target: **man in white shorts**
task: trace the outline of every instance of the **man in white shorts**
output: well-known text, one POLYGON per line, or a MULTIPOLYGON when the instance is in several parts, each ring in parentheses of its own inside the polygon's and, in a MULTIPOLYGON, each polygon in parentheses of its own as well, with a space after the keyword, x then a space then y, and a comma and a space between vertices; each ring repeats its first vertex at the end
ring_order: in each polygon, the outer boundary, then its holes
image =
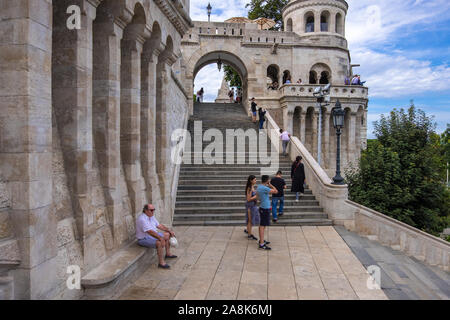
POLYGON ((143 209, 143 213, 136 219, 136 237, 140 246, 147 247, 156 248, 159 261, 158 267, 160 268, 167 269, 171 267, 165 263, 165 258, 170 259, 177 258, 177 256, 170 254, 170 247, 169 238, 175 236, 174 232, 167 227, 159 223, 154 216, 155 207, 151 204, 146 204, 143 209), (163 249, 165 246, 166 252, 165 257, 163 255, 163 249), (160 233, 158 230, 165 231, 160 233))

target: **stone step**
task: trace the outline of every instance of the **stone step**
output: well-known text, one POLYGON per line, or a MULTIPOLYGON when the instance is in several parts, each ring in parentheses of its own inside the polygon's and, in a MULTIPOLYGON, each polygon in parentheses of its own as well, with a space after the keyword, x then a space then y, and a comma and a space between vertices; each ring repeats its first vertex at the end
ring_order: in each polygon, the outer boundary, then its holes
MULTIPOLYGON (((204 186, 212 185, 214 186, 218 184, 219 181, 220 185, 225 185, 229 186, 232 185, 239 188, 244 187, 245 189, 246 180, 245 176, 240 178, 241 179, 236 179, 230 180, 218 178, 216 179, 208 180, 186 179, 180 178, 179 183, 180 186, 189 186, 206 185, 204 186)), ((290 183, 287 183, 287 189, 291 188, 291 187, 290 183)))
MULTIPOLYGON (((237 196, 244 197, 244 191, 245 187, 240 189, 236 188, 230 189, 216 189, 218 190, 210 189, 198 189, 192 188, 184 190, 178 189, 177 196, 185 197, 206 196, 215 196, 220 197, 226 195, 232 197, 237 196)), ((312 195, 312 191, 305 188, 305 192, 301 199, 311 200, 307 197, 312 195)), ((285 197, 290 197, 295 198, 295 194, 291 193, 288 188, 285 192, 285 197)))
MULTIPOLYGON (((178 214, 174 217, 174 221, 187 221, 185 220, 195 221, 204 220, 202 221, 221 220, 238 220, 245 216, 245 212, 242 213, 224 214, 178 214)), ((279 222, 288 220, 297 219, 326 219, 328 218, 326 214, 317 213, 311 212, 313 213, 286 213, 282 216, 279 216, 278 219, 279 222)))
MULTIPOLYGON (((178 190, 182 191, 186 191, 188 190, 192 191, 194 190, 197 192, 201 192, 211 190, 220 190, 225 193, 231 189, 232 190, 237 190, 240 192, 245 189, 245 181, 241 184, 217 184, 218 180, 215 180, 216 184, 207 184, 201 183, 196 185, 192 185, 188 184, 182 185, 179 184, 179 186, 178 190)), ((287 190, 289 191, 291 187, 290 185, 287 185, 287 190)), ((306 193, 310 190, 306 189, 305 192, 306 193)))
MULTIPOLYGON (((244 167, 246 166, 238 167, 234 167, 231 165, 227 167, 217 168, 210 168, 210 166, 202 166, 192 166, 191 167, 183 166, 180 171, 180 174, 194 174, 198 175, 207 174, 217 175, 226 174, 240 174, 245 177, 251 174, 256 175, 260 175, 262 167, 244 167)), ((277 168, 283 172, 283 178, 289 177, 290 173, 290 167, 279 167, 277 168)))
MULTIPOLYGON (((241 201, 241 203, 245 200, 245 196, 243 190, 238 193, 233 195, 228 193, 219 195, 219 194, 213 195, 215 194, 204 194, 202 191, 197 194, 193 193, 192 194, 184 195, 180 192, 177 195, 177 201, 180 200, 180 202, 189 201, 216 201, 214 202, 221 201, 241 201)), ((285 200, 285 204, 288 201, 295 201, 295 193, 286 192, 284 196, 285 200)), ((311 195, 302 195, 302 201, 316 201, 315 196, 311 195)))
MULTIPOLYGON (((204 174, 206 175, 198 174, 184 174, 186 173, 180 174, 180 180, 184 181, 187 180, 198 180, 196 181, 203 180, 225 179, 231 181, 243 181, 243 179, 246 183, 247 175, 241 175, 243 174, 237 175, 229 174, 225 172, 221 175, 217 174, 216 175, 210 174, 204 174)), ((287 182, 285 183, 289 183, 291 182, 291 178, 286 177, 283 179, 287 182)))
MULTIPOLYGON (((202 201, 191 201, 193 200, 176 201, 176 208, 182 208, 193 207, 197 208, 206 207, 237 207, 242 208, 245 204, 244 199, 239 200, 224 200, 219 202, 217 201, 212 201, 208 200, 202 201)), ((289 200, 285 202, 285 207, 294 208, 302 208, 306 206, 315 206, 319 207, 319 202, 314 200, 308 200, 302 199, 301 201, 297 202, 289 200)))
MULTIPOLYGON (((177 207, 176 205, 175 212, 174 218, 178 214, 193 214, 191 215, 200 214, 225 214, 240 213, 245 214, 245 206, 242 204, 241 206, 229 207, 224 207, 226 206, 220 207, 216 206, 212 207, 177 207)), ((298 213, 313 212, 323 212, 323 208, 316 206, 295 206, 285 205, 284 210, 285 213, 292 212, 298 213)))
MULTIPOLYGON (((240 226, 245 227, 245 218, 238 220, 229 220, 223 221, 219 220, 205 221, 201 220, 195 221, 174 221, 173 224, 175 226, 187 226, 185 225, 194 226, 240 226)), ((288 220, 283 220, 276 223, 271 223, 271 225, 281 226, 285 225, 296 226, 333 226, 332 220, 328 219, 290 219, 288 220)), ((245 235, 243 232, 243 238, 245 235)))

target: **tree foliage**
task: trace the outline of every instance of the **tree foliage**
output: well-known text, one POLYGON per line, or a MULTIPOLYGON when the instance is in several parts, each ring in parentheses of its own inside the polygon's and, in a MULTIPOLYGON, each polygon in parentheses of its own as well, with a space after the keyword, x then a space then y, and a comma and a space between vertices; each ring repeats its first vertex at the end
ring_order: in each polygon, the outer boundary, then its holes
POLYGON ((412 105, 407 111, 394 109, 388 117, 382 116, 379 122, 375 122, 375 134, 378 140, 369 144, 367 150, 363 151, 357 168, 352 168, 346 172, 350 198, 354 201, 374 209, 403 222, 433 234, 438 235, 450 222, 450 193, 447 189, 440 173, 443 165, 443 148, 438 135, 434 133, 435 125, 431 118, 427 117, 425 113, 412 105))
POLYGON ((273 20, 276 22, 275 26, 270 29, 273 30, 283 30, 283 26, 282 11, 283 7, 290 1, 288 0, 251 0, 251 3, 246 4, 246 8, 250 8, 248 14, 248 18, 253 20, 260 18, 268 18, 273 20))
POLYGON ((225 65, 224 68, 225 80, 229 83, 230 87, 242 87, 242 82, 241 78, 237 72, 231 67, 227 65, 225 65))

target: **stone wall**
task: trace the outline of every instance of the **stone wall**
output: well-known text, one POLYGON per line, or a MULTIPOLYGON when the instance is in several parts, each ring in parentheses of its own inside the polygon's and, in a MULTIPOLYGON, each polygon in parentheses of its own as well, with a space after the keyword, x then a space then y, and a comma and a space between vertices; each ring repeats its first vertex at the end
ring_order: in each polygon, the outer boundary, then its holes
POLYGON ((169 159, 171 145, 170 138, 172 130, 185 126, 188 113, 187 96, 182 87, 180 40, 191 24, 187 10, 166 0, 97 0, 44 0, 20 1, 0 0, 0 299, 18 299, 81 298, 84 290, 69 290, 66 285, 68 266, 80 266, 83 277, 121 250, 126 250, 135 239, 135 219, 145 203, 154 202, 163 222, 171 222, 174 198, 171 188, 161 187, 178 169, 169 159), (66 22, 70 15, 66 12, 69 5, 77 5, 81 10, 81 30, 68 30, 66 22))

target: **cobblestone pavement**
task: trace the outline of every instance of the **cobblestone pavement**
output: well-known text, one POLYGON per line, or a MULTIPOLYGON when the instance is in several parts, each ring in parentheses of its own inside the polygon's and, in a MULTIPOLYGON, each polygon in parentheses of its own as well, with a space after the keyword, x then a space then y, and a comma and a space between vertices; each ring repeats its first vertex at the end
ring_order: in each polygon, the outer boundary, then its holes
POLYGON ((257 241, 247 240, 243 227, 205 227, 191 226, 175 228, 180 246, 173 251, 179 257, 173 261, 168 261, 171 266, 170 270, 158 269, 155 263, 144 274, 121 295, 120 299, 183 299, 202 300, 206 299, 229 300, 250 300, 280 299, 284 300, 311 299, 388 299, 381 289, 370 290, 367 286, 369 275, 361 263, 335 229, 331 226, 271 227, 266 231, 266 239, 271 242, 272 251, 257 250, 257 241))

